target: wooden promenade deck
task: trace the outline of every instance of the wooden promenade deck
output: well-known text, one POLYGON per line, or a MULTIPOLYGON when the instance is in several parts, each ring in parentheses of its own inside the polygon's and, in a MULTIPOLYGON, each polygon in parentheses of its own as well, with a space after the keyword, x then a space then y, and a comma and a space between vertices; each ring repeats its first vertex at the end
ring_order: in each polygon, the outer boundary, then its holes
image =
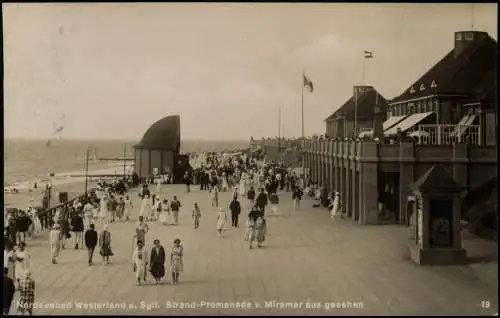
MULTIPOLYGON (((184 246, 184 271, 179 285, 173 286, 168 284, 137 286, 130 261, 135 223, 116 223, 110 225, 115 255, 110 265, 100 265, 99 256, 95 266, 87 266, 87 251, 68 248, 62 251, 57 266, 50 263, 47 235, 30 242, 28 247, 33 259, 33 275, 36 281, 36 314, 165 314, 169 313, 188 314, 305 314, 322 315, 491 315, 498 312, 497 261, 466 266, 442 267, 419 267, 406 260, 404 250, 408 242, 406 228, 398 226, 360 226, 348 220, 331 220, 326 210, 312 207, 312 201, 304 200, 302 209, 291 216, 269 217, 269 234, 264 248, 249 250, 243 238, 245 213, 240 218, 241 228, 230 228, 225 238, 217 238, 215 211, 210 205, 209 194, 195 189, 189 194, 181 185, 170 185, 162 187, 162 196, 170 200, 175 193, 183 204, 180 214, 180 225, 175 227, 153 224, 151 239, 159 238, 169 254, 173 238, 181 238, 184 246), (191 214, 193 202, 199 202, 202 211, 201 228, 193 230, 191 214), (251 309, 231 309, 213 308, 215 302, 226 302, 233 305, 251 305, 251 309), (280 309, 280 301, 302 303, 302 308, 280 309), (184 309, 168 308, 182 303, 189 307, 184 309), (356 308, 334 308, 342 304, 356 308)), ((469 237, 464 240, 466 249, 494 254, 496 245, 469 237)), ((288 211, 291 206, 291 194, 282 192, 280 208, 282 213, 288 211)), ((228 203, 230 193, 222 193, 221 202, 228 203)), ((243 200, 245 212, 247 203, 243 200)))

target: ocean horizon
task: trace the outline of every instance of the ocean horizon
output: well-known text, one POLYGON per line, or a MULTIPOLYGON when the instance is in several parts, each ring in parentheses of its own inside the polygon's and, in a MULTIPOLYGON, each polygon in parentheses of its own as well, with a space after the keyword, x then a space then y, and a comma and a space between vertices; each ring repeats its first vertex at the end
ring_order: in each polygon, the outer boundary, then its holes
MULTIPOLYGON (((66 138, 59 140, 51 139, 51 143, 47 147, 47 139, 21 138, 5 138, 4 143, 4 187, 14 184, 25 183, 32 183, 36 180, 42 180, 47 179, 50 173, 72 173, 85 172, 86 152, 91 145, 95 150, 96 157, 117 158, 123 158, 125 145, 125 153, 127 158, 134 158, 133 147, 140 140, 120 139, 86 139, 66 138)), ((250 138, 246 140, 214 140, 192 139, 181 139, 181 153, 233 150, 248 148, 250 138)), ((89 165, 89 171, 99 170, 108 167, 109 163, 90 160, 89 165)))

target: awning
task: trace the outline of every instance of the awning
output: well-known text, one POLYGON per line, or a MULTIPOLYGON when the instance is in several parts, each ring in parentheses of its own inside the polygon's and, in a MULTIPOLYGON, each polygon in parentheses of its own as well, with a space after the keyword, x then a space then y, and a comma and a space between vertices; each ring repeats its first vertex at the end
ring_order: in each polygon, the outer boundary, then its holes
POLYGON ((427 112, 425 113, 420 113, 411 115, 406 118, 386 131, 385 130, 384 135, 394 135, 398 132, 398 128, 399 129, 403 132, 407 130, 416 125, 426 118, 434 113, 435 112, 427 112))
POLYGON ((392 116, 387 119, 383 124, 383 129, 384 131, 392 127, 400 122, 408 116, 404 115, 400 116, 392 116))
MULTIPOLYGON (((383 131, 384 131, 390 128, 400 122, 407 117, 409 117, 407 115, 404 115, 400 116, 392 116, 385 121, 382 125, 383 125, 383 131)), ((373 129, 370 130, 362 131, 361 132, 358 136, 360 138, 362 138, 366 136, 370 136, 373 135, 373 129)))
POLYGON ((454 137, 458 137, 464 133, 472 124, 476 118, 476 115, 470 114, 468 114, 463 117, 460 120, 453 131, 450 135, 454 137))

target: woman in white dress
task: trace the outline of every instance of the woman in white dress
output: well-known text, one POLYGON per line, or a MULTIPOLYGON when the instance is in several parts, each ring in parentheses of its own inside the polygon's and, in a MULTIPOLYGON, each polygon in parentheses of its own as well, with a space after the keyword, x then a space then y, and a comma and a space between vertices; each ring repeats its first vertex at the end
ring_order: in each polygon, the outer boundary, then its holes
POLYGON ((132 257, 133 269, 136 275, 136 281, 137 285, 141 285, 141 283, 145 283, 146 279, 148 263, 149 259, 148 258, 148 253, 146 249, 142 240, 137 240, 137 246, 134 250, 132 257))
POLYGON ((254 175, 253 179, 254 185, 254 186, 259 187, 260 185, 260 176, 258 172, 255 172, 254 175))
POLYGON ((30 205, 32 204, 30 204, 27 210, 27 213, 30 218, 31 218, 32 222, 32 227, 33 225, 32 231, 32 235, 36 236, 41 233, 42 230, 42 226, 40 220, 38 216, 37 210, 30 205))
POLYGON ((161 178, 156 178, 156 195, 158 198, 161 192, 161 178))
POLYGON ((227 221, 227 215, 224 210, 223 208, 220 208, 218 213, 217 216, 217 228, 219 238, 224 236, 225 225, 227 221))
POLYGON ((93 224, 94 222, 94 211, 95 207, 89 202, 91 201, 87 201, 87 203, 85 204, 83 209, 85 221, 85 226, 87 229, 90 228, 90 224, 93 224))
POLYGON ((217 187, 213 187, 212 191, 211 192, 212 206, 214 207, 218 207, 218 192, 217 187))
POLYGON ((221 188, 222 192, 224 192, 228 191, 229 187, 229 185, 227 179, 227 178, 225 171, 222 175, 222 184, 221 188))
POLYGON ((247 178, 246 173, 242 172, 241 175, 239 185, 239 192, 240 196, 245 197, 246 195, 246 180, 247 178))
POLYGON ((333 201, 331 212, 331 218, 334 219, 337 215, 339 211, 340 205, 340 196, 339 192, 335 192, 335 197, 333 201))
POLYGON ((150 195, 145 195, 141 202, 141 206, 139 214, 140 217, 146 217, 146 221, 147 220, 147 216, 145 214, 151 210, 151 200, 149 196, 150 195))
POLYGON ((108 210, 108 199, 106 195, 104 194, 101 198, 100 202, 99 219, 100 223, 102 224, 106 223, 106 219, 108 216, 109 211, 108 210))
POLYGON ((133 211, 134 206, 132 202, 132 201, 128 195, 126 195, 125 200, 124 216, 126 221, 128 221, 130 220, 130 216, 132 209, 133 211))
POLYGON ((61 245, 61 235, 60 226, 57 222, 53 227, 49 234, 50 250, 51 257, 52 261, 52 264, 57 264, 56 258, 58 257, 60 251, 61 245))
POLYGON ((169 204, 167 199, 164 199, 161 205, 161 211, 159 217, 159 219, 162 225, 168 225, 168 222, 170 213, 170 209, 169 204))
POLYGON ((21 242, 18 247, 17 252, 16 250, 15 274, 18 285, 19 285, 20 281, 24 276, 26 272, 30 270, 31 257, 27 250, 25 248, 25 243, 21 242))

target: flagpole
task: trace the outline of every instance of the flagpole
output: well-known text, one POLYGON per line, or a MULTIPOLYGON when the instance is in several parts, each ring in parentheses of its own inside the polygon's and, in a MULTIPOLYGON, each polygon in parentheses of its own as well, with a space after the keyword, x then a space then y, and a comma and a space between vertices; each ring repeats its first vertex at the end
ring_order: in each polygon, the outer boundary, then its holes
POLYGON ((474 11, 475 7, 473 2, 471 5, 472 5, 471 16, 471 31, 474 31, 474 25, 475 19, 474 15, 475 11, 474 13, 475 9, 474 11))
POLYGON ((304 87, 306 86, 302 85, 301 105, 301 118, 302 138, 305 138, 304 119, 304 87))
POLYGON ((281 155, 281 105, 279 105, 278 110, 278 146, 279 152, 281 155))
POLYGON ((358 94, 358 90, 356 86, 354 89, 354 97, 355 101, 354 110, 354 130, 353 137, 356 138, 357 136, 356 131, 357 133, 357 124, 358 100, 357 96, 358 94))

